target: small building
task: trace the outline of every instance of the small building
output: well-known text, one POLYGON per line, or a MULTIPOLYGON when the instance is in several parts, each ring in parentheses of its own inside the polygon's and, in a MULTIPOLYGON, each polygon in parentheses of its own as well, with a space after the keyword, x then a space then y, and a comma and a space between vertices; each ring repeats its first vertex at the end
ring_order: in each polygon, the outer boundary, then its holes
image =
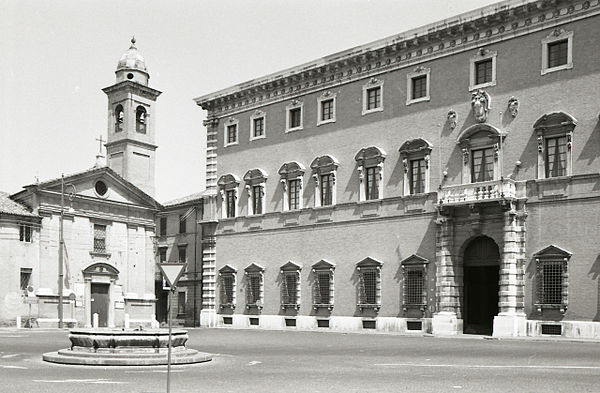
POLYGON ((34 303, 31 299, 35 299, 33 289, 39 285, 39 275, 34 274, 34 270, 39 264, 39 254, 41 217, 25 206, 12 200, 7 193, 0 192, 0 276, 4 278, 4 284, 0 288, 0 326, 14 324, 18 316, 28 315, 30 305, 34 303))
POLYGON ((591 97, 597 96, 600 67, 598 32, 600 4, 588 1, 508 0, 195 98, 196 103, 207 111, 207 185, 203 234, 205 239, 202 324, 241 327, 395 331, 443 334, 475 333, 509 336, 558 335, 581 338, 600 338, 599 306, 600 170, 598 104, 591 97))
MULTIPOLYGON (((164 203, 161 211, 157 213, 156 218, 157 236, 156 234, 157 263, 187 263, 186 269, 179 280, 171 304, 171 315, 175 324, 192 327, 200 326, 202 267, 202 226, 200 222, 203 212, 203 193, 199 192, 164 203)), ((162 324, 167 324, 168 300, 168 288, 161 274, 157 272, 155 288, 157 299, 157 321, 162 324)))

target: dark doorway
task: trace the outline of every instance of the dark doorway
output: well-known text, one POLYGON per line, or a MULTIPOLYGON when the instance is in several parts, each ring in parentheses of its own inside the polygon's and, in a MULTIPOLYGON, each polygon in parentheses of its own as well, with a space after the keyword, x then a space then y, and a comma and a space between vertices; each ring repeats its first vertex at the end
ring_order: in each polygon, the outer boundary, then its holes
POLYGON ((92 317, 96 312, 98 315, 98 327, 107 327, 108 325, 109 294, 109 284, 91 283, 91 309, 92 317))
POLYGON ((157 299, 156 304, 156 317, 157 321, 161 324, 166 324, 167 322, 168 291, 163 289, 163 281, 158 279, 155 283, 155 295, 157 299))
POLYGON ((493 328, 493 318, 498 314, 499 292, 499 250, 497 244, 489 237, 481 236, 471 241, 465 250, 463 259, 464 271, 464 314, 463 318, 464 328, 464 333, 471 334, 482 334, 491 335, 493 328))

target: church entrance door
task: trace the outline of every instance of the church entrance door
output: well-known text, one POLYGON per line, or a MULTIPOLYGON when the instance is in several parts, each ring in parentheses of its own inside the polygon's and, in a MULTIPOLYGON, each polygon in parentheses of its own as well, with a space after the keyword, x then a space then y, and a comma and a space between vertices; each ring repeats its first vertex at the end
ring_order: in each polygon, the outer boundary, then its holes
POLYGON ((464 333, 471 334, 492 334, 494 316, 498 315, 499 291, 499 250, 497 245, 490 237, 482 236, 474 239, 470 242, 464 252, 463 262, 464 270, 464 303, 464 312, 463 317, 464 333))
POLYGON ((97 312, 98 316, 98 327, 107 327, 108 325, 109 294, 109 289, 110 285, 101 283, 91 283, 91 311, 92 315, 97 312))

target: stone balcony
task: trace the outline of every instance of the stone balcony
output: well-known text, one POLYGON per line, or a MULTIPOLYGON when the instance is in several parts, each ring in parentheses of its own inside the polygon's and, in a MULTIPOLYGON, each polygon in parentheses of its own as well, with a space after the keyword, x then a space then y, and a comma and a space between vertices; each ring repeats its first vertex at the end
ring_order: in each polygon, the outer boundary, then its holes
POLYGON ((492 180, 491 181, 465 184, 444 186, 438 191, 438 196, 439 204, 447 206, 469 204, 485 202, 510 200, 514 200, 518 198, 517 187, 516 182, 511 179, 492 180))

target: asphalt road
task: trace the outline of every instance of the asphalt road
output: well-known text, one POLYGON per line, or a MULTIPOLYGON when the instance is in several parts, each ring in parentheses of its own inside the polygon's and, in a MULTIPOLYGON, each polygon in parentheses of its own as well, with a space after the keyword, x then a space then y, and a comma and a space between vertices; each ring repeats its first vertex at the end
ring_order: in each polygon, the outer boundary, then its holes
MULTIPOLYGON (((475 336, 447 338, 377 334, 351 334, 320 332, 238 330, 224 329, 190 329, 189 347, 214 354, 214 359, 208 363, 173 367, 171 392, 441 392, 600 392, 600 342, 588 342, 517 340, 493 340, 475 336)), ((152 367, 116 367, 70 366, 47 363, 41 360, 42 353, 68 347, 67 331, 0 329, 0 392, 166 392, 166 366, 152 367)))

